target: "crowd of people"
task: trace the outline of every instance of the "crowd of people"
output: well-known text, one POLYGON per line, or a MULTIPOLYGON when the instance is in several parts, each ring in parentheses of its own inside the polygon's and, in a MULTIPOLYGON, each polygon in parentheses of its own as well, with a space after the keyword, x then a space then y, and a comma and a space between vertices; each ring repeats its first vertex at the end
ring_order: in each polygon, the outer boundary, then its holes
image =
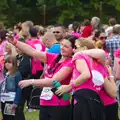
POLYGON ((90 20, 86 20, 81 24, 78 22, 74 22, 70 24, 67 28, 62 25, 52 25, 45 27, 38 25, 34 25, 33 21, 25 21, 25 22, 16 24, 11 30, 7 30, 3 25, 0 25, 0 89, 1 109, 3 120, 25 120, 24 111, 25 104, 30 109, 40 109, 39 120, 119 120, 118 115, 119 92, 120 68, 120 26, 114 17, 109 20, 109 25, 101 25, 99 17, 94 17, 90 20), (70 96, 68 99, 63 99, 66 94, 70 96), (59 83, 60 87, 59 85, 56 89, 55 82, 59 83))

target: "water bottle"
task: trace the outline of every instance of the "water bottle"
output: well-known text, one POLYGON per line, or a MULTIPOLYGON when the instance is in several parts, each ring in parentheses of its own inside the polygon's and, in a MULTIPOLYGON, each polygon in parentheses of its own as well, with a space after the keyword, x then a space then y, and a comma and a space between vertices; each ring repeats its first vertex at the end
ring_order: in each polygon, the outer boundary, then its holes
MULTIPOLYGON (((53 83, 53 84, 56 89, 61 86, 61 83, 59 81, 55 80, 53 83)), ((62 96, 63 99, 66 100, 70 99, 70 94, 68 93, 64 93, 62 96)))

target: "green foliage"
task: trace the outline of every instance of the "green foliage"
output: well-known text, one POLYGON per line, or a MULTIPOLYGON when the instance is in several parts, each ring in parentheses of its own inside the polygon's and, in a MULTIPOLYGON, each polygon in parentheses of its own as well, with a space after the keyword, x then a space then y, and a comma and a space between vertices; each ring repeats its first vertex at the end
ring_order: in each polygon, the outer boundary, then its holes
MULTIPOLYGON (((100 16, 100 0, 18 0, 22 2, 18 4, 17 5, 16 0, 0 0, 0 21, 5 23, 8 27, 10 27, 19 22, 22 22, 27 20, 31 20, 37 24, 43 24, 44 22, 44 12, 45 13, 46 19, 47 26, 49 24, 57 24, 55 23, 67 24, 71 23, 73 21, 82 21, 85 19, 91 18, 93 16, 100 16)), ((118 20, 119 22, 120 18, 119 16, 120 6, 120 0, 103 0, 103 21, 106 22, 107 22, 110 17, 116 17, 118 20)))

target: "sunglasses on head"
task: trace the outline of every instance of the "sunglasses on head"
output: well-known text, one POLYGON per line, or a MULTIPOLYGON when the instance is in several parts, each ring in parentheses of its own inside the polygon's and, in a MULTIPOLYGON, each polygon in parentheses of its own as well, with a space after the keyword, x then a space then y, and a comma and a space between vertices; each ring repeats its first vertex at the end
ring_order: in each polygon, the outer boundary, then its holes
POLYGON ((107 39, 106 35, 105 37, 100 37, 101 40, 106 39, 107 39))
POLYGON ((58 31, 53 31, 53 33, 61 33, 58 31))

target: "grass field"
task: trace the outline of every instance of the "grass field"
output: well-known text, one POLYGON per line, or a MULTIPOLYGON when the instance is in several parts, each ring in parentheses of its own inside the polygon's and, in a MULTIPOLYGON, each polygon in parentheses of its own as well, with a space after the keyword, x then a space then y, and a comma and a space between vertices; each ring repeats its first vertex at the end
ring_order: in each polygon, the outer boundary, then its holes
MULTIPOLYGON (((39 120, 39 110, 38 110, 31 112, 27 112, 25 109, 24 113, 26 118, 26 120, 39 120)), ((2 118, 1 112, 0 114, 0 118, 2 118)))
MULTIPOLYGON (((24 114, 25 114, 26 120, 39 120, 39 110, 31 112, 27 112, 25 109, 24 114)), ((119 115, 119 119, 120 117, 120 110, 119 108, 119 114, 118 112, 119 115)), ((0 115, 0 119, 2 117, 1 113, 0 115)))
POLYGON ((39 120, 39 111, 37 110, 38 111, 29 112, 25 111, 25 114, 26 120, 39 120))

